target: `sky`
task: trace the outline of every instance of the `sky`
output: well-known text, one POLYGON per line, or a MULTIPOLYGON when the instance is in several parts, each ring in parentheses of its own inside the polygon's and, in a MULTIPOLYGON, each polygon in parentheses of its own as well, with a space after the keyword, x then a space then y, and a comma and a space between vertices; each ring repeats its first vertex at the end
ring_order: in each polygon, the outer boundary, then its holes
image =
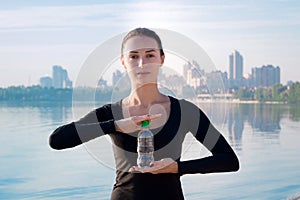
POLYGON ((111 1, 81 0, 75 1, 59 0, 28 1, 12 0, 10 1, 0 1, 0 87, 8 87, 14 85, 22 85, 26 86, 38 84, 40 77, 52 74, 52 65, 60 65, 68 71, 69 78, 74 81, 87 57, 102 43, 117 35, 138 27, 160 28, 175 31, 191 39, 201 46, 214 63, 217 69, 223 71, 229 71, 229 56, 234 50, 238 50, 244 58, 244 74, 251 73, 251 68, 269 64, 281 67, 281 83, 285 84, 289 80, 300 81, 300 0, 263 0, 259 1, 205 0, 169 1, 162 0, 156 1, 111 1))

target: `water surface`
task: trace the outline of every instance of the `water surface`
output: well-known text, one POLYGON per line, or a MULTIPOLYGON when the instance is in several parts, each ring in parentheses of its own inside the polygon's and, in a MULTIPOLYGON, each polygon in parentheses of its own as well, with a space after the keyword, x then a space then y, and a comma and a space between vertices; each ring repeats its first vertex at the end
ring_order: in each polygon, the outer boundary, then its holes
MULTIPOLYGON (((109 199, 115 176, 115 172, 111 167, 113 163, 110 142, 105 138, 100 139, 102 144, 97 146, 102 163, 89 153, 89 149, 84 145, 69 150, 57 151, 48 148, 48 138, 52 131, 58 126, 76 119, 71 104, 59 103, 1 103, 0 105, 0 140, 1 146, 0 157, 1 161, 0 170, 0 199, 56 199, 109 199)), ((208 115, 216 126, 224 135, 237 153, 241 163, 241 171, 234 173, 184 175, 181 179, 186 200, 207 199, 288 199, 300 193, 300 161, 299 151, 300 131, 300 111, 297 106, 279 105, 245 104, 221 104, 203 103, 199 105, 208 115)), ((182 159, 191 159, 210 155, 207 151, 189 135, 186 139, 182 159)), ((78 104, 76 112, 84 113, 90 109, 90 105, 78 104)))

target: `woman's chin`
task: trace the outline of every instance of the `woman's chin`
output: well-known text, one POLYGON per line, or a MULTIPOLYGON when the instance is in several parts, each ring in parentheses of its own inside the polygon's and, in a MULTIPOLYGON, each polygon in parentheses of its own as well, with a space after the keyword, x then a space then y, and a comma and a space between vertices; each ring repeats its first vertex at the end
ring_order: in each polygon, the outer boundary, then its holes
POLYGON ((145 79, 137 79, 135 83, 137 85, 141 86, 152 85, 157 84, 157 81, 155 80, 147 79, 143 78, 145 79))

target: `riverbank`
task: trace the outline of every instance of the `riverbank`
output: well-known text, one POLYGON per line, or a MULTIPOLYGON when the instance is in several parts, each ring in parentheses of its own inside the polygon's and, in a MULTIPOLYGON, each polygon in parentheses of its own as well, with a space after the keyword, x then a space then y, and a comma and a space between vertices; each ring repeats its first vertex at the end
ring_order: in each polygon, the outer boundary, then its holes
POLYGON ((225 103, 242 104, 289 104, 288 102, 284 101, 265 101, 263 102, 255 100, 249 100, 231 99, 212 99, 214 98, 208 99, 198 99, 194 98, 196 99, 188 99, 191 101, 195 103, 225 103))

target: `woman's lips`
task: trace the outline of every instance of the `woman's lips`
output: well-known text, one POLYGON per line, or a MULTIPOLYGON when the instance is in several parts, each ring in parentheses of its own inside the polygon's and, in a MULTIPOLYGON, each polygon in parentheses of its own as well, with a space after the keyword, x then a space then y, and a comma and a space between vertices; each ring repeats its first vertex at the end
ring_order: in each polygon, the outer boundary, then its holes
POLYGON ((138 72, 137 75, 146 75, 150 74, 150 72, 138 72))

